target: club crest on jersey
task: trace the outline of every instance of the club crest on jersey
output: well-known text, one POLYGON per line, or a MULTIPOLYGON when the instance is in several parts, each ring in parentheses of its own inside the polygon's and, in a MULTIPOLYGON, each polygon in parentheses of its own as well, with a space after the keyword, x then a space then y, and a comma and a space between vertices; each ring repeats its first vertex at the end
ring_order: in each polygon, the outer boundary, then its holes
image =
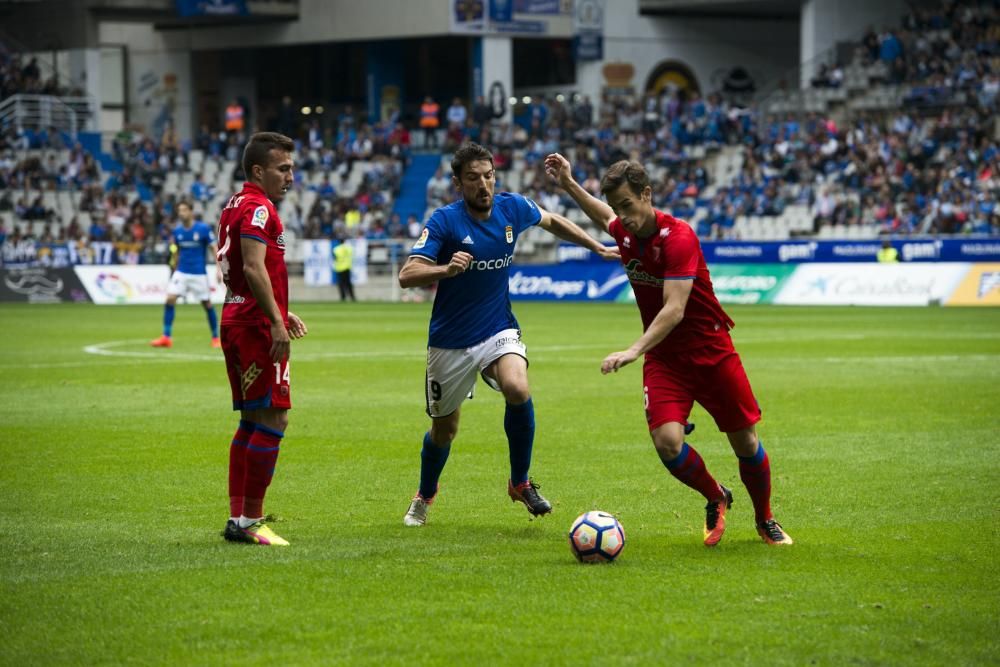
POLYGON ((425 227, 422 232, 420 236, 413 246, 413 249, 419 249, 425 246, 429 236, 429 230, 425 227))
POLYGON ((512 226, 508 225, 505 228, 505 232, 506 240, 509 244, 513 243, 513 230, 512 226))
POLYGON ((630 237, 626 236, 623 240, 622 245, 626 248, 630 248, 631 244, 630 237))
POLYGON ((251 224, 262 229, 264 228, 269 217, 269 216, 266 206, 260 206, 255 209, 252 219, 251 224))
POLYGON ((262 370, 257 367, 256 363, 252 363, 250 367, 241 374, 241 389, 243 397, 245 400, 247 391, 252 385, 262 372, 262 370))

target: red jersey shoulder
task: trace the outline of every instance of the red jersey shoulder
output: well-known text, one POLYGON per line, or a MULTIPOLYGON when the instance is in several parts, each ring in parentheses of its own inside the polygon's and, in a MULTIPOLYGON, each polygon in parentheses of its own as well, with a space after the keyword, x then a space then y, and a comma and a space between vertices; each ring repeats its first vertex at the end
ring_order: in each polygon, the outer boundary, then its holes
POLYGON ((234 223, 242 232, 251 234, 268 232, 277 228, 274 233, 280 233, 281 229, 280 222, 273 204, 263 193, 253 189, 246 188, 231 199, 227 208, 235 209, 235 219, 234 223))
POLYGON ((250 191, 245 197, 241 205, 240 217, 248 220, 251 227, 255 227, 260 229, 264 229, 268 226, 268 222, 272 220, 277 220, 277 212, 273 204, 267 197, 255 192, 250 191))
POLYGON ((697 244, 697 237, 691 226, 682 220, 661 212, 658 221, 658 234, 660 243, 665 246, 669 245, 687 245, 693 243, 697 244))
POLYGON ((696 273, 699 265, 700 247, 697 237, 690 225, 683 221, 667 214, 660 212, 659 225, 659 245, 662 249, 664 260, 665 277, 693 277, 696 273))

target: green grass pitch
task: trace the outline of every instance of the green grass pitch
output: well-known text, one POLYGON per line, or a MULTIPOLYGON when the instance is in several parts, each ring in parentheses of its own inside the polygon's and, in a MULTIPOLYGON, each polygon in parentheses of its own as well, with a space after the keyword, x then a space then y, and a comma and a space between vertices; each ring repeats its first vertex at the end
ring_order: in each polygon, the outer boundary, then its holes
POLYGON ((995 563, 1000 482, 1000 310, 733 307, 736 342, 766 417, 759 430, 772 459, 775 513, 797 544, 771 549, 758 540, 734 456, 708 416, 696 407, 694 443, 717 478, 736 492, 726 537, 714 551, 701 546, 702 499, 668 475, 653 452, 642 416, 640 366, 605 377, 598 370, 604 354, 626 347, 639 333, 638 313, 629 305, 515 304, 529 352, 538 427, 532 473, 556 507, 550 516, 534 521, 506 496, 507 460, 501 397, 480 384, 475 399, 464 404, 462 425, 426 528, 406 529, 400 521, 417 484, 420 440, 427 426, 422 388, 428 304, 300 305, 311 334, 292 348, 294 410, 266 508, 281 518, 274 526, 293 546, 270 549, 227 544, 218 536, 226 517, 227 445, 236 425, 220 354, 210 349, 204 315, 196 305, 178 308, 173 350, 151 350, 146 342, 160 332, 161 307, 0 306, 0 424, 0 664, 237 664, 562 665, 646 664, 995 665, 1000 659, 1000 584, 995 563), (575 516, 592 508, 616 513, 628 534, 623 555, 614 565, 582 566, 572 558, 565 536, 575 516))

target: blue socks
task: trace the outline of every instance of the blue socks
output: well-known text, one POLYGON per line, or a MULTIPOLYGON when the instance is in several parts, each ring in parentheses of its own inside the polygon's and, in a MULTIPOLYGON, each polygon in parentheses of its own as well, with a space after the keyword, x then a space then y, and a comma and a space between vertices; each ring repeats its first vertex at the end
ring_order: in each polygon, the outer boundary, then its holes
MULTIPOLYGON (((172 326, 175 316, 175 305, 165 304, 164 308, 163 325, 163 334, 169 338, 172 333, 172 326)), ((210 306, 206 310, 206 314, 213 338, 218 338, 219 333, 218 320, 214 308, 210 306)))
POLYGON ((206 310, 206 314, 212 334, 212 338, 218 338, 218 323, 216 313, 213 307, 209 306, 206 310))
POLYGON ((433 498, 437 491, 439 478, 450 453, 450 443, 442 447, 436 446, 431 439, 429 431, 424 436, 421 454, 421 467, 419 493, 426 501, 433 498))
POLYGON ((175 306, 170 304, 165 304, 164 308, 163 325, 163 334, 170 338, 175 314, 175 306))
MULTIPOLYGON (((533 402, 530 398, 526 402, 520 405, 507 404, 504 419, 504 427, 508 440, 511 475, 510 479, 515 486, 528 480, 528 473, 531 463, 535 425, 533 402)), ((419 493, 425 500, 433 498, 437 491, 439 478, 450 454, 451 442, 442 447, 435 444, 427 431, 424 436, 421 454, 421 467, 419 493)))
POLYGON ((504 419, 504 427, 508 440, 511 475, 510 476, 511 483, 516 486, 527 481, 531 462, 535 427, 533 402, 530 397, 525 403, 518 405, 507 404, 504 419))

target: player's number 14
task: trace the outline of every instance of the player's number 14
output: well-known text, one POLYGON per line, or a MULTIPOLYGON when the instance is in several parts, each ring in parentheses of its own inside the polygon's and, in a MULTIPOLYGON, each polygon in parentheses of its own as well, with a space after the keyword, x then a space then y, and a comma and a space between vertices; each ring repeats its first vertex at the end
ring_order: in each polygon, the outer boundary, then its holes
POLYGON ((274 362, 273 365, 275 369, 276 377, 275 384, 290 384, 290 364, 287 360, 283 362, 274 362), (284 370, 282 373, 282 365, 284 365, 284 370))

